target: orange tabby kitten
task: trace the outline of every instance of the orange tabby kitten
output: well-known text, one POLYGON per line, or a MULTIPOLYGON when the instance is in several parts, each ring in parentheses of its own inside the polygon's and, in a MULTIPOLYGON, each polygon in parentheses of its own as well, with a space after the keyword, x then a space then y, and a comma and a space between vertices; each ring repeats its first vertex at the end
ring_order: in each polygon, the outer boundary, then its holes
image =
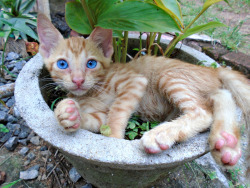
POLYGON ((75 131, 80 128, 99 133, 100 126, 106 124, 112 129, 110 137, 123 138, 129 117, 135 112, 148 121, 162 121, 160 125, 144 134, 141 141, 146 153, 157 153, 170 148, 176 142, 181 142, 212 126, 209 142, 213 156, 217 162, 226 166, 234 166, 241 156, 240 141, 240 131, 236 121, 236 103, 241 107, 249 126, 250 120, 250 89, 247 78, 236 72, 222 68, 215 69, 193 65, 176 60, 163 57, 146 56, 135 59, 126 64, 110 64, 113 52, 112 41, 112 31, 98 27, 92 32, 89 38, 73 37, 65 40, 44 15, 38 15, 38 32, 40 40, 40 52, 44 58, 44 62, 54 80, 70 92, 69 97, 60 102, 55 110, 55 115, 62 127, 67 131, 75 131))

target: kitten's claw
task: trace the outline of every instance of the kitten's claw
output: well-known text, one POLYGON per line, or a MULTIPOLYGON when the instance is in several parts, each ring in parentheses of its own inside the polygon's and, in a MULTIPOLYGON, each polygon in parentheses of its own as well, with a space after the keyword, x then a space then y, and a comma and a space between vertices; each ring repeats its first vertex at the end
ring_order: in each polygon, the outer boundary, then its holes
POLYGON ((219 139, 218 138, 213 145, 214 145, 214 149, 212 149, 212 154, 217 162, 222 164, 225 166, 233 166, 237 163, 241 156, 240 144, 235 136, 226 132, 222 132, 218 135, 219 139))
POLYGON ((80 119, 79 108, 76 102, 71 99, 64 99, 58 104, 55 110, 55 115, 60 125, 68 132, 73 132, 79 129, 80 127, 80 119))

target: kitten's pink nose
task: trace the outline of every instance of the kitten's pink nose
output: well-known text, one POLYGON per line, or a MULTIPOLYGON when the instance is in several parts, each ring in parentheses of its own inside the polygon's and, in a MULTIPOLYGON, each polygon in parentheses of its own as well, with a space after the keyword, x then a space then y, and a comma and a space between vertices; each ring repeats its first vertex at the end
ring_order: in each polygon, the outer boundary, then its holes
POLYGON ((84 82, 84 79, 82 78, 73 78, 72 81, 74 83, 78 86, 79 89, 80 87, 84 82))

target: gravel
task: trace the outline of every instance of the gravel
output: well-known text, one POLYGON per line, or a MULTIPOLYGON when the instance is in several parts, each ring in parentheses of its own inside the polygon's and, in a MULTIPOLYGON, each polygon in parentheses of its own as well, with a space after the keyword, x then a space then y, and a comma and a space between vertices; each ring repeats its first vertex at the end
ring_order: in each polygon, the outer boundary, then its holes
POLYGON ((4 145, 9 151, 13 151, 17 146, 18 142, 18 137, 11 137, 4 145))
POLYGON ((18 153, 23 156, 26 156, 27 152, 28 154, 29 148, 27 147, 23 147, 18 153))
POLYGON ((69 174, 71 181, 75 183, 81 178, 81 176, 74 167, 70 169, 69 174))

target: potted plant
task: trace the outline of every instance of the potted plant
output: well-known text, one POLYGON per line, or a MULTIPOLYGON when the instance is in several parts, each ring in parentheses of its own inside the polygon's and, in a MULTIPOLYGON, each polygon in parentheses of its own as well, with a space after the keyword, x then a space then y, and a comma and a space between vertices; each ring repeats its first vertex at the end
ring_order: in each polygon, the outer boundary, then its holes
MULTIPOLYGON (((207 143, 208 133, 202 133, 184 143, 174 145, 172 148, 160 154, 154 155, 146 154, 141 147, 139 139, 131 141, 106 137, 99 134, 95 134, 85 130, 80 130, 76 132, 68 134, 63 131, 58 124, 51 109, 46 102, 46 91, 39 89, 44 86, 41 79, 44 74, 43 63, 42 57, 38 54, 27 63, 19 75, 16 83, 15 92, 16 104, 22 116, 26 121, 28 126, 32 128, 38 135, 51 144, 59 149, 76 168, 81 175, 89 182, 98 187, 144 187, 149 185, 162 177, 167 175, 169 171, 186 162, 192 160, 201 156, 208 152, 209 148, 207 143)), ((121 11, 121 9, 115 9, 120 6, 125 9, 128 9, 127 5, 131 2, 139 4, 149 2, 146 6, 154 7, 154 9, 159 10, 165 15, 164 10, 159 8, 160 5, 156 5, 149 1, 128 1, 118 2, 114 0, 103 3, 103 1, 84 1, 84 0, 75 5, 88 5, 86 10, 91 8, 96 10, 96 16, 106 14, 115 14, 111 10, 121 11), (106 8, 111 7, 110 12, 100 12, 106 8), (98 6, 102 9, 97 9, 94 4, 99 2, 98 6), (114 1, 118 3, 113 5, 114 1)), ((201 53, 183 45, 180 50, 179 54, 179 58, 186 61, 194 60, 193 63, 206 61, 209 65, 215 61, 201 53)), ((121 50, 127 49, 128 33, 124 32, 124 39, 120 38, 116 39, 114 45, 118 42, 116 58, 125 59, 127 52, 118 52, 121 50), (124 45, 119 47, 119 40, 125 41, 124 45)), ((140 45, 145 38, 131 35, 130 43, 137 43, 135 47, 140 45)), ((156 34, 153 33, 149 35, 149 52, 156 34)), ((172 31, 178 31, 177 21, 168 14, 168 17, 176 27, 172 31)), ((175 40, 173 47, 178 43, 176 41, 187 35, 181 34, 175 40)), ((163 40, 160 46, 167 46, 169 43, 163 40)), ((104 27, 101 22, 96 25, 104 27)), ((69 3, 66 7, 66 15, 67 13, 67 6, 73 5, 69 3)), ((122 32, 116 32, 118 37, 122 32)), ((89 27, 90 33, 93 27, 89 27)), ((76 13, 80 13, 80 11, 75 10, 76 13)), ((102 23, 109 23, 107 20, 102 23)), ((98 17, 99 20, 105 19, 98 17)), ((156 1, 160 3, 165 1, 156 1)), ((119 29, 119 26, 113 26, 119 29)), ((122 27, 121 30, 127 30, 122 27)), ((170 51, 173 50, 171 46, 170 51)), ((159 31, 164 32, 164 30, 159 31)))

